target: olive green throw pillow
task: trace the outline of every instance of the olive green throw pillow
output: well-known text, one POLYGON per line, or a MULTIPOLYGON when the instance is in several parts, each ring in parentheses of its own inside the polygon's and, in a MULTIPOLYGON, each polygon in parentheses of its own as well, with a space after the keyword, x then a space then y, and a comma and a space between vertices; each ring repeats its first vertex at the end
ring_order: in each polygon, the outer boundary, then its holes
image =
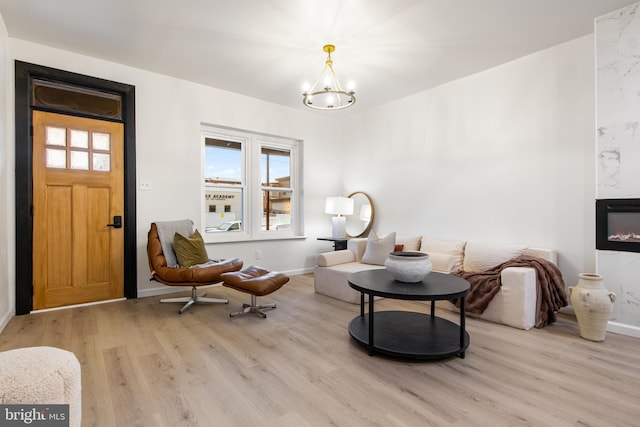
POLYGON ((174 249, 180 267, 185 268, 200 264, 205 263, 209 260, 207 252, 205 248, 204 242, 198 230, 196 230, 190 237, 186 237, 176 232, 174 235, 174 249))

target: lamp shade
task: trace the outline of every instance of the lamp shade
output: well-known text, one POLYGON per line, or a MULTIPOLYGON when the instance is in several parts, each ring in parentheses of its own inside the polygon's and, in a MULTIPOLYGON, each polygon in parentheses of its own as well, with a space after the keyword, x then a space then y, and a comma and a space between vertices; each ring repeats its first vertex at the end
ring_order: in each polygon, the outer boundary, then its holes
POLYGON ((352 215, 354 210, 354 203, 353 199, 345 197, 335 197, 327 197, 325 207, 325 213, 329 214, 338 215, 352 215))

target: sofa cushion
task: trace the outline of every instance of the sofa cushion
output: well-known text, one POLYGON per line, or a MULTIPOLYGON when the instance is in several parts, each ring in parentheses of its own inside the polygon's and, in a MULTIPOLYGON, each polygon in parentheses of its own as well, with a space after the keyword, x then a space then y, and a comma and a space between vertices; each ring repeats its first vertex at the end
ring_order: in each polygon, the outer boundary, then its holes
POLYGON ((430 256, 435 253, 444 254, 451 256, 451 260, 446 260, 446 265, 449 267, 448 272, 460 270, 463 266, 463 262, 465 246, 465 241, 457 241, 441 240, 430 238, 423 238, 421 248, 420 250, 429 254, 430 256))
POLYGON ((396 233, 392 232, 381 238, 378 237, 376 233, 372 231, 369 235, 364 253, 361 262, 363 263, 377 265, 384 265, 385 262, 389 254, 394 251, 396 233))
POLYGON ((339 264, 347 263, 355 261, 355 257, 353 252, 349 250, 338 250, 340 251, 329 252, 318 254, 316 258, 316 265, 322 267, 327 267, 339 264))
MULTIPOLYGON (((315 292, 324 295, 354 304, 359 304, 361 293, 350 287, 348 283, 348 279, 351 274, 361 271, 376 269, 383 269, 385 266, 379 266, 364 264, 357 262, 347 262, 349 263, 339 264, 329 267, 324 267, 316 266, 314 270, 314 284, 315 292)), ((365 294, 365 301, 369 300, 365 294)))
POLYGON ((457 262, 456 256, 450 254, 435 252, 431 252, 429 255, 429 259, 431 262, 433 271, 444 273, 450 273, 454 271, 454 268, 457 262))
POLYGON ((419 236, 398 238, 396 242, 403 245, 403 251, 419 251, 421 245, 422 237, 420 234, 419 236))
POLYGON ((478 272, 485 271, 523 254, 527 248, 526 246, 516 246, 498 245, 489 243, 469 241, 466 245, 463 266, 464 270, 470 272, 478 272))

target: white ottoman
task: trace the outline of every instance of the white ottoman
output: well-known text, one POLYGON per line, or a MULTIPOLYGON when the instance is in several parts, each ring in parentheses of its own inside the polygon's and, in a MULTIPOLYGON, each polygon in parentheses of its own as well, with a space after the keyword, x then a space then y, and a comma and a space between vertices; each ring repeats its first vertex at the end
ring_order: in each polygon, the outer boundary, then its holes
POLYGON ((69 416, 70 426, 81 427, 81 373, 80 364, 75 355, 71 352, 57 348, 44 346, 23 348, 0 352, 0 403, 5 404, 69 404, 69 416))

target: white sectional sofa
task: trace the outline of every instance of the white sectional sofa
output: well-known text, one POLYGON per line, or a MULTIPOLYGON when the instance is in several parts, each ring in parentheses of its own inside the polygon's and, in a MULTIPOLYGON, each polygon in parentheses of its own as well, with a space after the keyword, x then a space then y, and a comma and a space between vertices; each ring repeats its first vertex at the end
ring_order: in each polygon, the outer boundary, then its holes
MULTIPOLYGON (((519 246, 496 245, 492 243, 437 240, 419 236, 410 238, 399 238, 395 243, 403 246, 401 250, 408 251, 419 251, 428 253, 435 271, 447 274, 462 268, 466 271, 484 271, 520 255, 528 255, 542 258, 557 264, 557 254, 554 250, 519 246)), ((523 267, 507 267, 501 273, 501 289, 482 314, 472 316, 526 330, 534 326, 536 322, 536 272, 533 268, 523 267)), ((360 303, 360 293, 351 288, 348 283, 348 276, 352 273, 369 269, 385 268, 382 261, 372 264, 362 262, 367 248, 368 238, 355 238, 348 241, 346 250, 317 254, 314 280, 315 292, 355 304, 360 303)), ((455 311, 455 307, 447 301, 438 301, 437 306, 455 311)))

